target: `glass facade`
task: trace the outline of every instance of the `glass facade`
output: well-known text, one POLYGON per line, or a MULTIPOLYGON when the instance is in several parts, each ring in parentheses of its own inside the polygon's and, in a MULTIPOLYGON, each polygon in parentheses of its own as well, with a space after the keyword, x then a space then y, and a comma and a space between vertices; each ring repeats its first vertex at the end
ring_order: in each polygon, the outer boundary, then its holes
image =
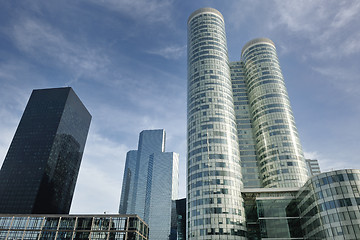
POLYGON ((120 202, 119 213, 124 214, 137 214, 151 227, 150 238, 160 240, 167 240, 172 233, 170 229, 176 229, 176 207, 174 202, 178 195, 178 168, 179 154, 171 152, 165 152, 165 130, 145 130, 140 133, 138 150, 129 151, 127 155, 124 173, 121 200, 120 202))
POLYGON ((245 79, 250 110, 253 134, 256 144, 256 151, 258 159, 259 171, 262 187, 299 187, 303 185, 308 178, 308 173, 301 145, 299 139, 287 92, 280 67, 274 43, 270 40, 265 38, 258 38, 247 43, 242 50, 242 60, 244 67, 245 79))
POLYGON ((63 88, 34 90, 31 95, 5 159, 0 172, 0 213, 19 213, 23 214, 42 213, 64 214, 69 212, 80 165, 91 119, 91 116, 71 87, 63 88))
POLYGON ((230 62, 230 67, 231 75, 233 96, 234 102, 234 106, 236 117, 236 122, 239 145, 241 163, 242 177, 242 181, 245 188, 257 188, 261 187, 261 183, 259 174, 258 161, 258 157, 257 157, 255 140, 253 134, 252 121, 247 91, 247 87, 246 83, 243 62, 230 62))
POLYGON ((270 39, 264 38, 253 39, 244 45, 240 61, 228 63, 226 37, 223 17, 217 10, 210 8, 202 8, 191 14, 188 20, 188 58, 187 139, 188 146, 187 167, 187 239, 241 239, 246 235, 247 239, 360 239, 359 222, 360 212, 358 207, 360 203, 359 188, 360 170, 344 170, 321 174, 317 160, 305 160, 276 51, 275 45, 270 39), (246 224, 244 217, 245 208, 246 224))
POLYGON ((92 239, 97 240, 147 240, 148 238, 149 230, 147 224, 136 215, 13 215, 0 215, 0 238, 6 240, 20 239, 33 240, 46 240, 50 239, 55 240, 84 240, 92 239))
POLYGON ((135 183, 135 175, 136 169, 137 155, 138 151, 137 150, 127 151, 126 161, 123 178, 123 182, 120 201, 119 212, 121 214, 131 213, 135 213, 135 204, 134 200, 136 196, 134 196, 135 192, 136 191, 133 191, 135 183))
POLYGON ((349 169, 347 170, 340 170, 319 174, 308 180, 298 193, 296 201, 301 220, 301 227, 304 233, 304 239, 360 239, 360 170, 355 170, 349 169))
POLYGON ((241 185, 241 169, 234 108, 232 87, 231 82, 224 21, 220 12, 211 8, 203 8, 192 13, 188 20, 188 81, 187 126, 188 137, 187 142, 188 147, 187 176, 188 211, 187 215, 188 239, 245 239, 246 230, 243 203, 240 191, 241 185))
POLYGON ((140 133, 136 166, 135 177, 136 181, 135 182, 134 189, 135 199, 133 199, 135 202, 135 214, 137 214, 141 217, 146 221, 145 216, 145 200, 147 193, 148 171, 151 166, 149 164, 153 163, 153 158, 149 157, 154 153, 161 153, 165 151, 165 130, 145 130, 140 133))
POLYGON ((294 200, 299 189, 297 188, 251 188, 242 190, 243 197, 245 202, 245 207, 248 233, 247 237, 252 240, 269 239, 303 239, 301 229, 299 229, 300 219, 294 200))

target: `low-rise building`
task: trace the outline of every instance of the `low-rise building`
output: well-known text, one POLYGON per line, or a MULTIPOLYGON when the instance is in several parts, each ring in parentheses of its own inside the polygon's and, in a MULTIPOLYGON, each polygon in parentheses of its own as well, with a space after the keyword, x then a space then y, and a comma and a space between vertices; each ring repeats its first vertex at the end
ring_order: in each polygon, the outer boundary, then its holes
POLYGON ((148 226, 143 220, 136 215, 107 214, 93 215, 41 215, 37 214, 31 215, 23 215, 19 214, 15 215, 7 214, 0 214, 0 239, 9 240, 17 239, 36 240, 50 239, 53 240, 63 240, 67 239, 72 240, 86 240, 90 239, 97 240, 148 240, 149 231, 148 226))

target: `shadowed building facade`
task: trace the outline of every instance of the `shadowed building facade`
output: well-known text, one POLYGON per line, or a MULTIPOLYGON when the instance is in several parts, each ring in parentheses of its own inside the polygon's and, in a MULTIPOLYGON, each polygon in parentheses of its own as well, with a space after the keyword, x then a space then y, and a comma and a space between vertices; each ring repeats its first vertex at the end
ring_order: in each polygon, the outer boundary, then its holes
POLYGON ((75 186, 89 128, 91 116, 76 94, 70 87, 62 88, 34 90, 31 95, 15 134, 1 169, 0 174, 0 213, 16 213, 27 214, 40 213, 63 214, 69 213, 75 186))
POLYGON ((125 215, 115 214, 97 215, 91 214, 86 215, 32 214, 31 215, 19 214, 14 215, 8 214, 0 214, 0 239, 5 240, 23 239, 30 240, 65 240, 63 239, 86 240, 90 239, 103 240, 148 240, 149 229, 146 223, 136 215, 125 215))

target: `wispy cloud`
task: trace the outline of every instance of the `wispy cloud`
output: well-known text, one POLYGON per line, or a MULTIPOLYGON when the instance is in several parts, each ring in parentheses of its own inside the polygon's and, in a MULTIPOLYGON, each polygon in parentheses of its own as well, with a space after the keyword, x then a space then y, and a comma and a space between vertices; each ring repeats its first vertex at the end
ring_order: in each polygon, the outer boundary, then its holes
POLYGON ((340 28, 350 23, 355 19, 353 18, 358 18, 357 15, 359 14, 360 6, 360 2, 356 1, 348 1, 351 2, 350 6, 344 1, 342 2, 340 2, 340 8, 336 15, 335 16, 331 24, 331 27, 336 28, 340 28))
POLYGON ((297 1, 296 3, 284 1, 275 1, 274 9, 272 9, 274 14, 273 19, 274 20, 269 23, 272 28, 279 27, 277 26, 281 25, 285 26, 289 30, 295 32, 302 32, 315 33, 328 19, 328 15, 331 13, 327 11, 324 1, 317 1, 316 3, 311 1, 297 1))
POLYGON ((55 65, 74 73, 74 76, 84 75, 88 77, 93 75, 105 68, 109 62, 109 60, 106 55, 102 54, 100 49, 89 48, 84 42, 76 42, 80 40, 75 37, 71 40, 59 30, 49 24, 34 18, 21 18, 13 25, 12 37, 18 49, 29 55, 31 57, 44 64, 55 65))
POLYGON ((140 20, 144 23, 166 22, 171 21, 171 12, 173 0, 135 0, 137 1, 129 0, 90 0, 95 4, 106 8, 112 11, 116 11, 128 16, 135 20, 140 20))
POLYGON ((117 212, 119 203, 120 196, 121 184, 125 162, 126 153, 129 149, 129 147, 125 145, 109 139, 96 131, 96 126, 90 129, 85 151, 82 161, 71 211, 73 213, 87 213, 97 211, 97 213, 101 213, 105 211, 115 213, 117 212))
POLYGON ((304 151, 305 158, 308 159, 319 159, 320 157, 319 153, 315 151, 311 152, 308 152, 304 151))
POLYGON ((327 1, 323 0, 319 1, 309 1, 311 0, 293 2, 277 0, 273 10, 274 13, 272 19, 274 21, 269 21, 269 27, 273 30, 278 30, 284 27, 289 31, 296 35, 299 39, 306 40, 312 44, 313 50, 310 56, 320 59, 337 58, 354 54, 360 52, 360 48, 356 43, 355 39, 360 38, 358 33, 360 29, 357 23, 360 21, 360 15, 358 14, 360 10, 360 3, 357 1, 327 1))
POLYGON ((360 2, 352 0, 350 1, 333 1, 323 0, 313 1, 309 0, 291 1, 276 0, 266 1, 258 1, 256 0, 249 4, 245 1, 237 1, 228 9, 231 22, 229 23, 239 31, 244 29, 257 37, 265 35, 265 36, 272 37, 283 45, 285 49, 291 50, 280 53, 289 53, 292 51, 298 51, 301 58, 306 59, 311 58, 316 60, 333 59, 341 57, 348 57, 360 52, 360 49, 355 41, 359 38, 360 25, 357 23, 360 22, 360 2), (310 44, 306 46, 311 51, 305 52, 301 51, 304 44, 310 44), (254 29, 247 27, 249 21, 253 23, 254 29), (256 17, 259 13, 262 17, 256 17), (238 11, 242 13, 240 17, 238 11))
POLYGON ((348 66, 349 67, 333 66, 328 66, 326 67, 313 67, 312 69, 326 77, 326 79, 339 89, 343 90, 344 91, 348 94, 352 94, 354 96, 358 98, 360 94, 360 82, 358 81, 360 73, 359 69, 352 69, 348 66))
POLYGON ((18 87, 12 84, 17 83, 15 71, 22 71, 22 67, 11 65, 0 65, 0 77, 1 81, 0 96, 0 131, 1 135, 0 140, 0 166, 1 166, 9 147, 17 126, 19 122, 27 101, 29 92, 26 84, 18 87))
POLYGON ((186 46, 167 46, 167 47, 159 49, 153 50, 149 50, 147 53, 161 56, 167 59, 178 59, 186 55, 186 46))

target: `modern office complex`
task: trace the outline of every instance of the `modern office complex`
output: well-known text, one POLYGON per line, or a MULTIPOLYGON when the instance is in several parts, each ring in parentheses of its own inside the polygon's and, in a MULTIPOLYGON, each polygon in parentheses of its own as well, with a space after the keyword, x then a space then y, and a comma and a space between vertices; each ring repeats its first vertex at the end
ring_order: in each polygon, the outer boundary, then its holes
POLYGON ((0 214, 0 239, 9 240, 17 239, 36 240, 62 240, 66 239, 71 240, 86 240, 90 239, 99 240, 147 240, 149 231, 147 224, 136 215, 122 215, 118 214, 104 215, 20 215, 0 214))
POLYGON ((359 228, 360 212, 358 208, 360 183, 358 170, 345 170, 319 174, 310 178, 316 168, 313 163, 308 169, 300 142, 276 51, 275 44, 268 38, 257 38, 246 43, 242 49, 240 61, 229 63, 227 52, 226 36, 223 16, 217 10, 210 8, 202 8, 192 13, 188 20, 188 72, 187 127, 188 134, 187 185, 187 239, 210 240, 215 239, 360 239, 359 228))
POLYGON ((124 214, 138 214, 148 225, 151 230, 148 238, 159 240, 167 240, 171 234, 176 234, 177 223, 176 218, 176 206, 175 202, 178 194, 178 165, 179 157, 177 153, 169 152, 165 152, 165 130, 145 130, 140 133, 138 150, 132 150, 127 153, 126 163, 124 173, 119 213, 124 214))
POLYGON ((71 203, 91 119, 91 116, 76 94, 70 87, 63 88, 34 90, 31 95, 5 159, 0 172, 0 213, 21 214, 45 213, 58 214, 65 214, 69 213, 71 203))

